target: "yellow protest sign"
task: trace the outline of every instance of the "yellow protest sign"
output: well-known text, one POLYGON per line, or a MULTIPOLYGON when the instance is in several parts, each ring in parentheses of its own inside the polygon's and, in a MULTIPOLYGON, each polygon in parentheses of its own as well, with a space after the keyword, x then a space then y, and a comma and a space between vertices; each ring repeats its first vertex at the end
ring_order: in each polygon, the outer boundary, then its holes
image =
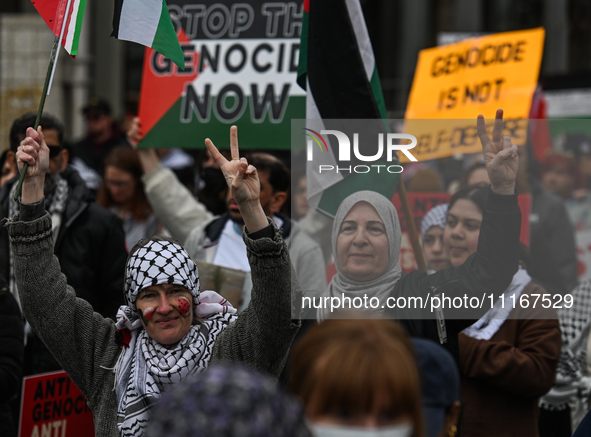
MULTIPOLYGON (((488 119, 493 119, 497 108, 504 109, 504 119, 527 119, 538 78, 543 50, 544 28, 502 33, 467 40, 454 44, 422 50, 419 56, 405 116, 405 132, 422 139, 422 149, 415 148, 412 153, 421 161, 449 156, 457 152, 471 153, 480 151, 480 144, 458 142, 457 138, 464 138, 461 132, 475 128, 475 120, 478 114, 483 114, 488 119), (437 123, 420 122, 416 119, 441 120, 437 123)), ((520 144, 524 144, 526 135, 519 135, 520 144)))

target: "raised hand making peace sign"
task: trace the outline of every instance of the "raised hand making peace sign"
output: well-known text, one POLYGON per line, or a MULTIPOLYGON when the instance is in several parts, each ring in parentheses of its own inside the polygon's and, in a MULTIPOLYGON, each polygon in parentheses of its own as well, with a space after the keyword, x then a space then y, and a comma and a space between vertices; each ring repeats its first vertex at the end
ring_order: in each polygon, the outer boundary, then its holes
POLYGON ((232 159, 229 161, 222 155, 209 138, 205 139, 205 144, 209 152, 222 171, 228 186, 232 193, 232 197, 238 205, 246 227, 250 234, 267 226, 268 222, 260 202, 260 184, 258 174, 256 168, 248 163, 246 158, 239 158, 239 151, 236 126, 232 126, 230 130, 230 139, 231 155, 232 159))
POLYGON ((515 189, 515 183, 518 167, 518 155, 517 146, 511 143, 511 138, 506 136, 502 137, 503 125, 503 109, 499 109, 496 113, 495 124, 493 129, 492 142, 487 132, 483 116, 479 115, 477 121, 479 135, 483 150, 485 164, 491 184, 492 190, 499 194, 513 194, 515 189))

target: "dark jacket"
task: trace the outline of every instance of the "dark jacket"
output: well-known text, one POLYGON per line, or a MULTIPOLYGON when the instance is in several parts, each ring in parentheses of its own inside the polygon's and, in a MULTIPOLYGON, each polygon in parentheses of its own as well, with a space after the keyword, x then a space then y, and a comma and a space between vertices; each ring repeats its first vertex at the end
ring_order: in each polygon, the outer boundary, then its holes
MULTIPOLYGON (((459 427, 461 435, 472 436, 509 436, 538 437, 539 397, 551 390, 556 378, 556 371, 561 349, 561 332, 555 309, 549 308, 542 308, 540 299, 535 307, 522 308, 519 304, 490 340, 479 340, 460 334, 460 364, 462 396, 462 413, 459 427)), ((530 281, 521 294, 533 303, 537 295, 546 295, 547 291, 530 281)))
POLYGON ((532 181, 532 207, 530 217, 530 241, 531 263, 528 269, 533 279, 537 282, 551 294, 559 293, 563 295, 572 291, 578 285, 577 270, 577 260, 574 229, 562 199, 544 189, 539 181, 532 181))
MULTIPOLYGON (((121 220, 116 215, 99 205, 88 201, 88 191, 76 170, 68 166, 61 176, 68 182, 69 192, 63 219, 55 246, 54 252, 59 259, 62 271, 67 276, 67 281, 76 291, 77 296, 89 302, 95 311, 106 317, 115 319, 118 308, 123 302, 123 277, 127 254, 121 220)), ((60 369, 38 339, 34 335, 27 346, 27 351, 34 349, 32 353, 27 352, 27 375, 60 369)), ((9 278, 9 267, 8 232, 3 227, 0 231, 0 273, 9 278)), ((9 193, 16 178, 6 183, 0 192, 0 211, 3 217, 8 217, 9 193)))
POLYGON ((23 321, 18 304, 7 288, 4 278, 0 277, 0 436, 7 437, 16 437, 18 426, 13 419, 13 414, 8 402, 14 401, 18 396, 21 382, 24 344, 24 328, 23 321))
POLYGON ((458 335, 461 331, 475 322, 485 313, 510 284, 519 264, 519 240, 521 221, 521 214, 517 201, 517 195, 505 196, 496 194, 489 189, 489 196, 487 200, 480 231, 477 252, 471 255, 462 265, 446 269, 430 275, 424 272, 417 270, 401 277, 393 291, 392 296, 405 296, 407 301, 411 297, 421 296, 428 305, 422 310, 412 311, 408 309, 393 309, 389 314, 404 326, 411 337, 427 338, 440 343, 440 338, 434 312, 431 311, 431 299, 436 293, 451 299, 460 297, 462 304, 459 308, 451 309, 447 303, 443 311, 447 336, 447 342, 443 344, 452 354, 457 361, 459 356, 458 335), (482 305, 477 308, 466 308, 464 296, 478 298, 482 305))

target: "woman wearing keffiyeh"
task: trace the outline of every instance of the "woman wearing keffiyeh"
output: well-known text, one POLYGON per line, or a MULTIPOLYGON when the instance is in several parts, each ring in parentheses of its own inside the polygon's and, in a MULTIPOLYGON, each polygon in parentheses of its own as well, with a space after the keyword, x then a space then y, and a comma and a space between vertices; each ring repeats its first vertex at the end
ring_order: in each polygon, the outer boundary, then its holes
POLYGON ((116 323, 95 313, 87 302, 76 298, 60 273, 57 259, 52 255, 51 218, 43 209, 43 182, 48 163, 48 150, 41 130, 29 129, 17 155, 19 167, 26 161, 29 165, 20 203, 20 212, 8 224, 15 257, 15 274, 19 288, 24 290, 21 300, 26 317, 58 361, 85 395, 89 406, 93 410, 96 436, 142 436, 149 425, 151 408, 168 388, 217 361, 243 363, 256 370, 278 375, 298 325, 292 323, 292 287, 299 294, 297 283, 292 283, 289 255, 279 232, 266 218, 259 200, 260 185, 256 169, 239 156, 237 131, 234 126, 230 131, 232 160, 226 160, 208 138, 205 145, 220 167, 245 220, 245 238, 253 275, 253 296, 250 306, 238 317, 235 310, 224 298, 212 291, 199 291, 198 269, 180 245, 163 237, 139 242, 132 250, 126 266, 125 279, 126 304, 119 309, 116 323))

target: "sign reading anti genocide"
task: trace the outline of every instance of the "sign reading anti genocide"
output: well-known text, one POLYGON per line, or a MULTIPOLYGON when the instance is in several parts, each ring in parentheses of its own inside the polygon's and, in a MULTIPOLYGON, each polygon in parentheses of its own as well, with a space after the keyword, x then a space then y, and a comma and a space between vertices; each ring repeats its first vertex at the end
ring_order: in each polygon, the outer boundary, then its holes
POLYGON ((270 2, 251 0, 245 4, 223 0, 168 0, 168 8, 185 57, 186 69, 182 71, 168 59, 148 48, 145 53, 139 112, 145 137, 140 147, 171 147, 202 148, 204 139, 209 136, 216 145, 225 146, 229 145, 229 126, 237 124, 241 148, 290 148, 290 119, 305 117, 305 92, 296 83, 296 78, 303 13, 303 2, 270 2))
POLYGON ((75 384, 70 379, 64 371, 25 377, 23 383, 19 437, 77 437, 81 436, 90 437, 94 436, 94 425, 92 413, 88 407, 84 396, 75 384))
MULTIPOLYGON (((470 137, 476 138, 476 116, 482 114, 493 123, 496 110, 500 108, 504 110, 505 129, 510 124, 512 128, 512 139, 520 146, 526 141, 527 120, 538 78, 543 52, 544 28, 502 33, 467 40, 454 44, 422 50, 419 57, 405 115, 406 123, 405 132, 418 137, 420 146, 413 151, 420 161, 445 157, 457 153, 473 153, 482 150, 479 141, 470 141, 470 137), (430 123, 425 122, 417 119, 429 119, 430 123)), ((400 161, 408 161, 402 155, 400 161)))

